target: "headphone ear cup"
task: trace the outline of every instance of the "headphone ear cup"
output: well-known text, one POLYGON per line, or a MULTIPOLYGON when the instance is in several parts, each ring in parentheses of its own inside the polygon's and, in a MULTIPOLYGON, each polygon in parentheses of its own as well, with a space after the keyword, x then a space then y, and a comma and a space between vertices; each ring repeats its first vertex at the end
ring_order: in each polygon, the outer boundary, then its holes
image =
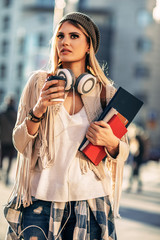
POLYGON ((80 75, 76 80, 75 86, 76 90, 77 91, 81 94, 86 94, 90 92, 95 87, 97 80, 97 78, 91 74, 87 73, 84 73, 80 75))
POLYGON ((57 72, 57 76, 63 76, 66 80, 65 90, 68 91, 73 88, 75 82, 75 78, 73 72, 69 69, 58 69, 57 72))

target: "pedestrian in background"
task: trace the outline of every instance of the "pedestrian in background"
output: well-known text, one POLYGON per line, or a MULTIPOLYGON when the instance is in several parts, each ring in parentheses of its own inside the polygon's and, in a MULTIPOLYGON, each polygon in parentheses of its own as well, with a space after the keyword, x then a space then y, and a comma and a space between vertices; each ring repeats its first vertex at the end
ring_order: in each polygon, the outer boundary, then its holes
POLYGON ((16 156, 16 151, 13 145, 12 139, 12 135, 13 129, 15 125, 17 117, 17 113, 15 105, 15 99, 12 97, 7 97, 6 99, 6 103, 5 110, 0 113, 0 169, 1 179, 3 179, 3 170, 4 172, 3 166, 4 158, 7 157, 8 159, 8 164, 5 176, 5 184, 8 185, 9 183, 9 176, 12 164, 13 158, 17 157, 16 156))
POLYGON ((129 157, 133 160, 130 161, 131 169, 131 171, 129 179, 129 185, 127 189, 127 190, 129 193, 132 189, 132 187, 135 179, 137 182, 137 192, 141 192, 142 190, 142 180, 140 171, 141 169, 142 164, 146 163, 149 159, 149 137, 147 133, 140 127, 137 125, 132 123, 129 128, 128 134, 129 138, 130 152, 131 156, 129 157))
POLYGON ((17 122, 13 132, 14 144, 18 151, 18 165, 16 181, 12 197, 15 201, 5 208, 5 214, 10 224, 8 235, 8 239, 19 239, 14 236, 19 236, 23 234, 25 240, 34 239, 64 239, 62 240, 77 239, 81 240, 106 239, 117 240, 114 222, 114 217, 118 217, 118 212, 122 181, 123 165, 128 156, 129 151, 126 136, 120 141, 113 133, 109 125, 102 121, 95 121, 102 112, 101 99, 101 90, 104 89, 105 95, 104 99, 107 104, 112 97, 116 90, 103 72, 94 54, 98 51, 100 40, 100 36, 98 28, 90 17, 82 13, 70 13, 61 20, 53 38, 51 54, 51 69, 47 71, 38 71, 31 76, 23 92, 19 106, 17 122), (95 145, 100 145, 105 147, 107 156, 106 160, 100 162, 97 167, 78 150, 78 149, 85 135, 89 141, 95 145), (56 86, 59 80, 57 75, 60 71, 65 77, 65 88, 56 86), (14 210, 17 221, 13 224, 14 210), (52 80, 51 75, 56 76, 52 80))

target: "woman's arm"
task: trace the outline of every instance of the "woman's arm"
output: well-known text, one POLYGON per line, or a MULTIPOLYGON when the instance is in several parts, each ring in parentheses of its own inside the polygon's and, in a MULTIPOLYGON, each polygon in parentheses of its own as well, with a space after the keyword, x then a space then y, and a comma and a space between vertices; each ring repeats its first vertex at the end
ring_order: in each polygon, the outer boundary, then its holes
MULTIPOLYGON (((46 81, 43 86, 40 92, 40 94, 37 102, 32 111, 34 116, 38 117, 36 118, 41 118, 45 113, 46 112, 48 107, 56 104, 56 102, 54 101, 50 101, 51 99, 55 99, 64 95, 64 87, 60 86, 56 87, 54 87, 54 84, 57 84, 58 80, 54 80, 50 81, 46 81)), ((33 135, 37 132, 39 128, 40 122, 35 122, 31 120, 27 119, 26 123, 28 131, 29 134, 33 135)))
POLYGON ((65 93, 63 92, 58 92, 63 89, 61 88, 63 87, 54 87, 48 88, 52 85, 54 86, 55 83, 57 83, 57 80, 53 80, 48 82, 45 82, 47 75, 44 71, 43 73, 37 73, 32 76, 31 77, 25 88, 21 97, 18 112, 17 122, 13 131, 13 142, 16 148, 19 152, 23 153, 28 143, 29 142, 34 139, 37 135, 39 127, 41 123, 42 122, 36 122, 36 123, 30 120, 29 121, 28 114, 31 108, 32 110, 33 108, 33 114, 37 117, 41 117, 46 111, 48 106, 54 105, 56 103, 49 100, 61 96, 65 93), (44 84, 40 90, 38 87, 38 79, 43 77, 44 79, 44 84))

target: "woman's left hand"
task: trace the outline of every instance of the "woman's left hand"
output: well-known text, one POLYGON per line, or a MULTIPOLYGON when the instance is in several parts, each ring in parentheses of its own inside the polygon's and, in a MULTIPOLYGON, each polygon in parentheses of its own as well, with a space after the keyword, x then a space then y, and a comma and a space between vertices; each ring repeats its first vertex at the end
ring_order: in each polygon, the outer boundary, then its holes
POLYGON ((103 121, 99 121, 97 122, 93 122, 88 129, 87 133, 86 134, 87 139, 94 145, 105 146, 110 154, 115 157, 118 153, 119 149, 119 139, 114 135, 112 130, 110 126, 110 125, 103 121))

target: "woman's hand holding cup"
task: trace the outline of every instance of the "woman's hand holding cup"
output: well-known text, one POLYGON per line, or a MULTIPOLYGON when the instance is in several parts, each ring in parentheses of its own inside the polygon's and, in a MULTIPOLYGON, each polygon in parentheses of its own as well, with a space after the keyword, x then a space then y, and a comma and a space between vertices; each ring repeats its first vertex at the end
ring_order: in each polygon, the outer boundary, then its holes
POLYGON ((40 95, 37 103, 33 109, 33 110, 37 117, 42 116, 46 111, 48 106, 56 105, 57 104, 64 101, 65 86, 66 82, 64 77, 60 76, 54 76, 52 75, 47 78, 45 83, 40 93, 40 95))
POLYGON ((55 103, 56 104, 60 102, 64 102, 64 91, 66 83, 66 81, 64 77, 62 76, 54 76, 52 75, 48 77, 47 81, 50 81, 54 83, 49 88, 51 91, 52 98, 49 100, 55 103), (54 80, 56 80, 56 82, 54 82, 53 82, 53 81, 54 80))

